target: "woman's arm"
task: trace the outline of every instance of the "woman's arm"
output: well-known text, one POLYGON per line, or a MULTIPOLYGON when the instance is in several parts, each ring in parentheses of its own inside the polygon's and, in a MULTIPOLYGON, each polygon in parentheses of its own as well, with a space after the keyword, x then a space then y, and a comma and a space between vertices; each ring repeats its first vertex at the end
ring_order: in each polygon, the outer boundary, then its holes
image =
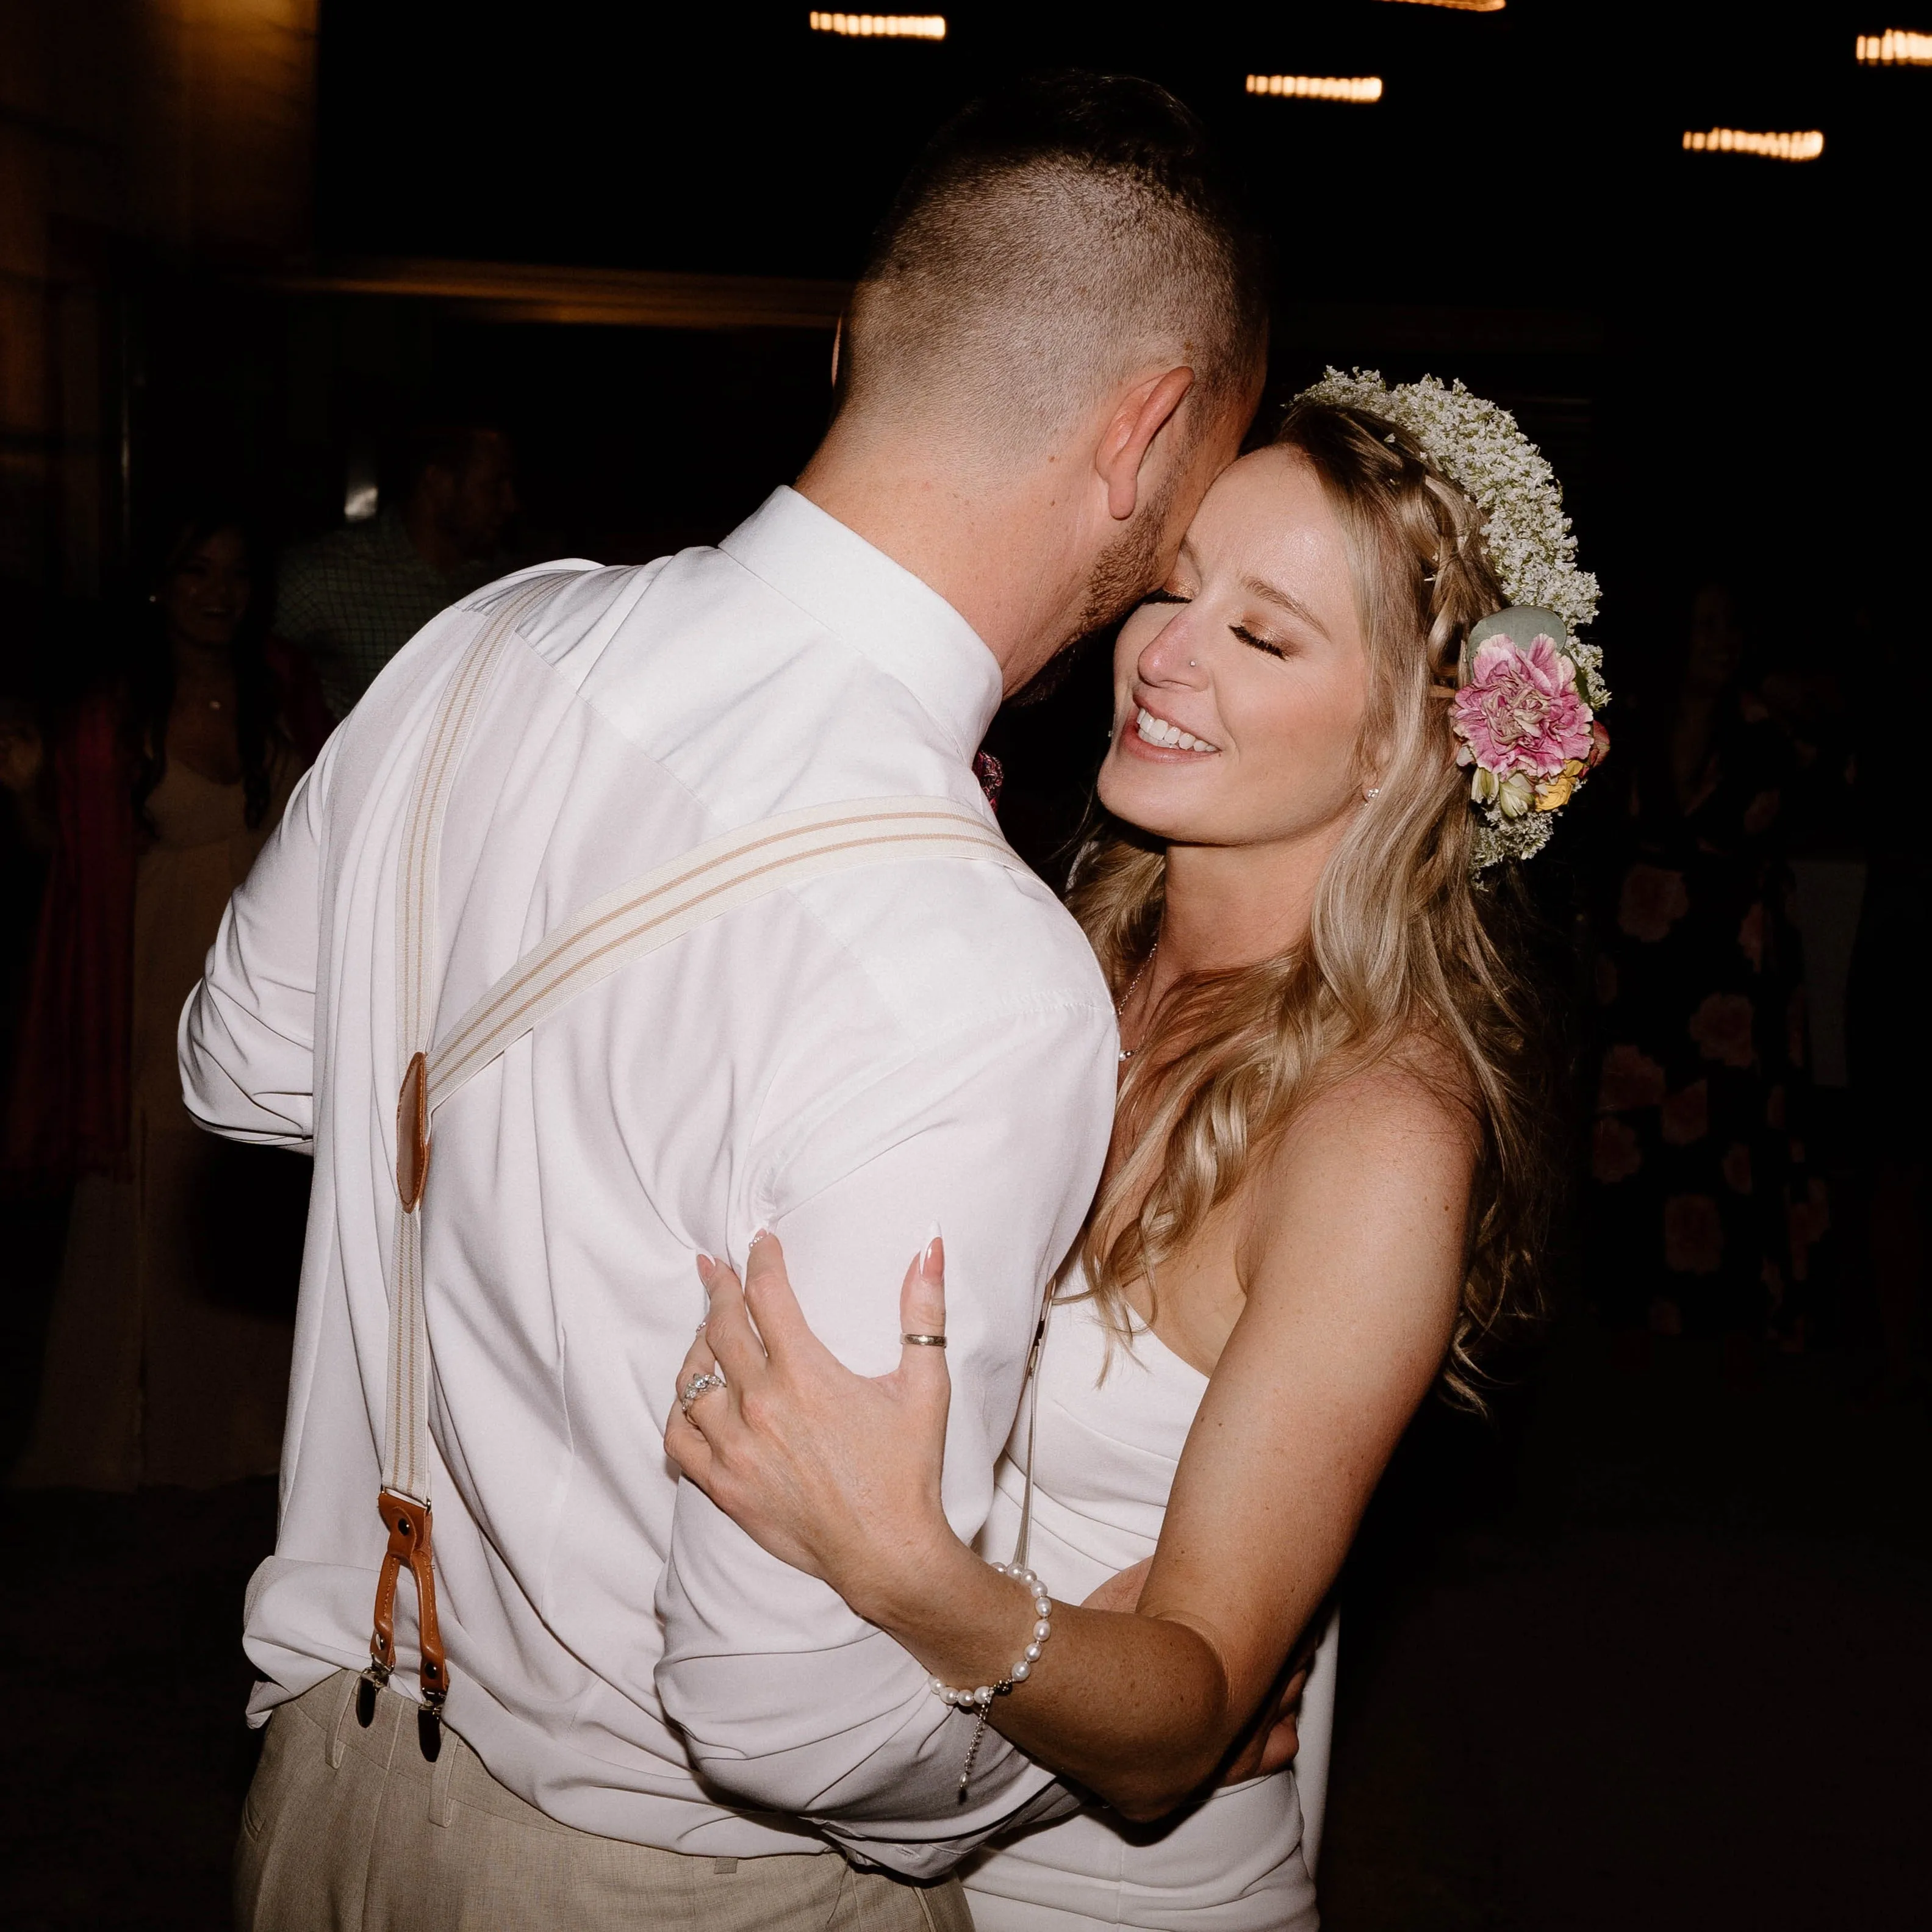
MULTIPOLYGON (((1029 1754, 1136 1819, 1162 1816, 1210 1780, 1262 1704, 1339 1569, 1361 1513, 1402 1429, 1439 1368, 1460 1291, 1472 1146, 1466 1124, 1418 1081, 1390 1070, 1342 1088, 1307 1112, 1258 1183, 1237 1263, 1246 1301, 1213 1374, 1177 1474, 1157 1552, 1134 1613, 1055 1605, 1052 1634, 1029 1679, 992 1705, 990 1721, 1029 1754)), ((825 1580, 944 1682, 968 1689, 1002 1681, 1033 1633, 1029 1596, 952 1537, 938 1508, 938 1466, 948 1390, 941 1350, 908 1346, 900 1368, 874 1381, 849 1376, 815 1343, 791 1298, 776 1243, 754 1246, 742 1294, 730 1270, 711 1269, 712 1316, 686 1374, 721 1362, 728 1385, 700 1395, 688 1418, 674 1415, 666 1444, 684 1471, 767 1549, 825 1580)), ((908 1272, 902 1302, 906 1333, 938 1333, 944 1324, 943 1256, 934 1244, 908 1272)))

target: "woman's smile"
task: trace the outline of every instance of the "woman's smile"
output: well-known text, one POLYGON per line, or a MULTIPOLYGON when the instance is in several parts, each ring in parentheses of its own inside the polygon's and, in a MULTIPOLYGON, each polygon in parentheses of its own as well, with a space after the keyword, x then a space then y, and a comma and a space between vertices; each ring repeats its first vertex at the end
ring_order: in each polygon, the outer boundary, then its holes
POLYGON ((1219 754, 1220 746, 1154 709, 1136 694, 1136 714, 1120 734, 1121 748, 1166 763, 1189 763, 1219 754))

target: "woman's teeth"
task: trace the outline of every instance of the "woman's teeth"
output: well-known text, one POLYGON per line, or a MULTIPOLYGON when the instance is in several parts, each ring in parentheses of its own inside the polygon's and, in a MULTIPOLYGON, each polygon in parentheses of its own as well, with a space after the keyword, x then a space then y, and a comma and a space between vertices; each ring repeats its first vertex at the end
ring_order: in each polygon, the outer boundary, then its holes
POLYGON ((1136 731, 1143 741, 1164 748, 1208 752, 1217 752, 1218 747, 1187 732, 1169 722, 1159 718, 1143 706, 1137 710, 1136 731))

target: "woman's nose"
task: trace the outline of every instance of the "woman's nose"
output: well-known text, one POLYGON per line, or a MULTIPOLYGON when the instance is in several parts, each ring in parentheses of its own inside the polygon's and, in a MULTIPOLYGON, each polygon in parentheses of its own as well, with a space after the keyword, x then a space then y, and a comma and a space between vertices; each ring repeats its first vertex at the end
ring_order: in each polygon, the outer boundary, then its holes
POLYGON ((1198 628, 1190 609, 1177 609, 1172 619, 1141 651, 1136 668, 1144 682, 1155 685, 1177 685, 1197 688, 1206 682, 1198 628))

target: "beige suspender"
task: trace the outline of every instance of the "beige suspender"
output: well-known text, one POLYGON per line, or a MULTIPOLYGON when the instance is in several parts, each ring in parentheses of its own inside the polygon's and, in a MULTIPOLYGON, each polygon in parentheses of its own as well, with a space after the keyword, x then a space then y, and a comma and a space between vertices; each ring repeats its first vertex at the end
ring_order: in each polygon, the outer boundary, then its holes
POLYGON ((860 866, 909 859, 980 859, 1023 873, 1024 865, 980 814, 939 799, 908 797, 848 801, 778 816, 709 841, 588 905, 532 947, 438 1038, 431 1038, 436 1004, 435 887, 442 826, 448 796, 504 648, 524 616, 556 587, 547 576, 509 598, 464 656, 443 698, 418 768, 398 875, 398 1063, 404 1069, 398 1104, 396 1178, 399 1206, 393 1250, 385 1441, 379 1511, 391 1538, 379 1576, 369 1664, 358 1690, 358 1714, 365 1726, 373 1718, 376 1693, 394 1670, 394 1602, 401 1568, 409 1568, 418 1588, 421 1655, 418 1741, 427 1759, 437 1756, 448 1672, 436 1618, 429 1492, 428 1343, 422 1294, 422 1208, 435 1110, 548 1016, 628 964, 716 918, 781 889, 860 866))

